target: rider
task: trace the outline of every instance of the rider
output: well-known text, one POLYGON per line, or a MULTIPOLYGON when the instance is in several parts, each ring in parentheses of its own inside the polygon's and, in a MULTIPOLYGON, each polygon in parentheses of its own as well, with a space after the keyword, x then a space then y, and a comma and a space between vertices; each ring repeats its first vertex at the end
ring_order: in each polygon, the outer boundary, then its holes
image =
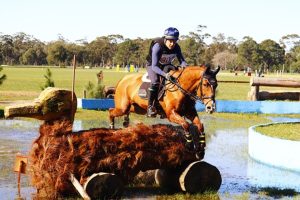
POLYGON ((158 94, 159 80, 159 76, 162 76, 168 80, 173 82, 177 80, 168 73, 163 71, 164 67, 172 64, 173 60, 177 57, 181 67, 186 67, 187 64, 182 54, 180 47, 177 42, 179 35, 179 31, 173 27, 168 27, 164 32, 164 36, 160 38, 154 39, 151 43, 148 56, 147 57, 147 62, 148 66, 147 69, 148 74, 151 81, 151 85, 149 89, 149 94, 147 114, 148 117, 152 117, 156 115, 157 111, 155 105, 155 101, 157 100, 158 94))

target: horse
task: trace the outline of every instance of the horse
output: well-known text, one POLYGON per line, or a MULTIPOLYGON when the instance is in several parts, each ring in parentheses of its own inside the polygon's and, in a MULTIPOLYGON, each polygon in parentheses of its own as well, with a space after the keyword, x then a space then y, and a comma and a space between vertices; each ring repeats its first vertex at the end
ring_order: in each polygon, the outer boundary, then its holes
MULTIPOLYGON (((194 143, 193 148, 199 158, 204 157, 205 146, 205 138, 204 127, 197 113, 195 106, 197 100, 200 100, 205 106, 206 113, 212 113, 216 110, 215 98, 215 94, 217 86, 216 74, 221 70, 219 66, 214 70, 204 65, 200 66, 188 66, 188 67, 176 70, 171 70, 170 73, 176 78, 176 82, 174 83, 167 81, 165 85, 165 93, 162 100, 159 101, 158 105, 161 109, 160 110, 161 117, 166 117, 171 122, 178 124, 182 126, 186 135, 190 134, 189 129, 196 125, 198 138, 199 139, 198 143, 192 142, 194 143), (191 121, 191 124, 185 119, 186 118, 191 121)), ((128 127, 129 121, 129 115, 131 111, 140 114, 146 114, 148 104, 147 100, 142 98, 138 95, 138 91, 142 83, 142 74, 130 74, 122 78, 117 84, 114 97, 115 108, 109 109, 110 128, 114 129, 114 121, 115 117, 125 116, 123 125, 128 127)))

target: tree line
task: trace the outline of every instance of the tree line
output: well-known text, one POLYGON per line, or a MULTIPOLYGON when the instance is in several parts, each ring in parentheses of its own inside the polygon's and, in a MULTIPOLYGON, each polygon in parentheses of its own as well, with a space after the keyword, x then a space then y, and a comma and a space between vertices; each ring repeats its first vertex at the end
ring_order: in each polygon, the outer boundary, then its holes
MULTIPOLYGON (((146 57, 148 53, 150 44, 153 38, 147 39, 138 38, 134 39, 125 38, 121 35, 116 35, 100 36, 90 42, 83 40, 78 40, 75 42, 70 42, 61 36, 57 40, 45 43, 25 33, 21 32, 13 35, 0 34, 0 65, 51 65, 63 67, 72 65, 73 55, 76 55, 76 60, 78 65, 84 66, 88 65, 94 67, 113 66, 117 65, 124 66, 128 64, 133 64, 142 67, 146 67, 146 57)), ((205 64, 220 65, 223 69, 232 70, 242 70, 249 66, 254 70, 276 70, 285 69, 285 71, 300 72, 300 36, 296 34, 284 35, 279 42, 267 39, 259 43, 249 36, 245 36, 241 42, 232 37, 225 37, 223 33, 213 36, 205 32, 206 26, 199 25, 195 31, 180 37, 179 43, 186 60, 189 65, 198 65, 205 64), (207 40, 211 41, 208 45, 207 40)))

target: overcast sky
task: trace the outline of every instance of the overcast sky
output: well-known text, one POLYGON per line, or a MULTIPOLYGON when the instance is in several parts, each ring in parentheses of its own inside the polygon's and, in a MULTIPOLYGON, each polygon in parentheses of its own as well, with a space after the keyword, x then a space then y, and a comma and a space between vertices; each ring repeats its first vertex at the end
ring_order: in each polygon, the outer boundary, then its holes
POLYGON ((13 35, 18 32, 24 32, 38 39, 46 42, 58 39, 59 34, 70 41, 74 41, 80 39, 93 40, 98 36, 105 36, 111 34, 120 34, 127 38, 134 39, 138 37, 145 38, 151 38, 161 36, 166 28, 170 26, 178 28, 181 34, 187 35, 190 31, 196 31, 198 25, 204 25, 208 27, 205 31, 214 36, 221 33, 241 41, 244 36, 250 36, 259 43, 265 39, 272 39, 278 42, 281 37, 288 34, 296 34, 300 35, 300 0, 184 0, 47 0, 0 0, 1 5, 0 14, 0 33, 13 35))

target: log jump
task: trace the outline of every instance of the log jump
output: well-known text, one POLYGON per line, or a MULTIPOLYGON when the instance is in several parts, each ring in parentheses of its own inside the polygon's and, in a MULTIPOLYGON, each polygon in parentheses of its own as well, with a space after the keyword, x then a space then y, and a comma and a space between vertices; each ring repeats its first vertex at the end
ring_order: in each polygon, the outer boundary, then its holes
POLYGON ((183 137, 183 129, 169 125, 157 125, 147 126, 143 124, 139 124, 123 129, 116 129, 98 128, 74 132, 72 131, 73 121, 76 110, 76 101, 71 101, 72 91, 55 88, 46 88, 34 102, 30 104, 16 105, 9 106, 5 108, 5 118, 20 117, 28 117, 43 120, 39 130, 39 136, 33 142, 29 157, 30 168, 32 184, 37 188, 37 197, 53 199, 64 197, 71 197, 80 195, 86 199, 104 199, 119 198, 123 191, 125 185, 131 182, 137 174, 141 171, 160 169, 179 169, 181 175, 185 170, 185 174, 191 174, 195 179, 180 176, 174 181, 185 183, 184 189, 179 188, 179 191, 190 192, 203 192, 207 185, 211 185, 213 189, 218 190, 220 186, 221 176, 218 170, 213 166, 208 166, 197 160, 196 155, 185 148, 185 141, 183 137), (195 169, 198 171, 203 169, 211 173, 194 173, 195 169), (201 179, 203 187, 193 187, 192 185, 198 184, 201 179), (192 163, 197 162, 194 167, 187 167, 192 163), (218 181, 213 184, 211 184, 211 179, 218 181), (191 180, 196 180, 190 184, 191 180), (205 165, 203 168, 199 165, 205 165))
POLYGON ((276 87, 295 88, 300 88, 300 80, 289 78, 274 78, 256 77, 252 77, 250 81, 250 86, 251 88, 248 94, 248 100, 256 101, 257 100, 294 100, 299 101, 300 99, 300 91, 260 91, 260 86, 276 87))

